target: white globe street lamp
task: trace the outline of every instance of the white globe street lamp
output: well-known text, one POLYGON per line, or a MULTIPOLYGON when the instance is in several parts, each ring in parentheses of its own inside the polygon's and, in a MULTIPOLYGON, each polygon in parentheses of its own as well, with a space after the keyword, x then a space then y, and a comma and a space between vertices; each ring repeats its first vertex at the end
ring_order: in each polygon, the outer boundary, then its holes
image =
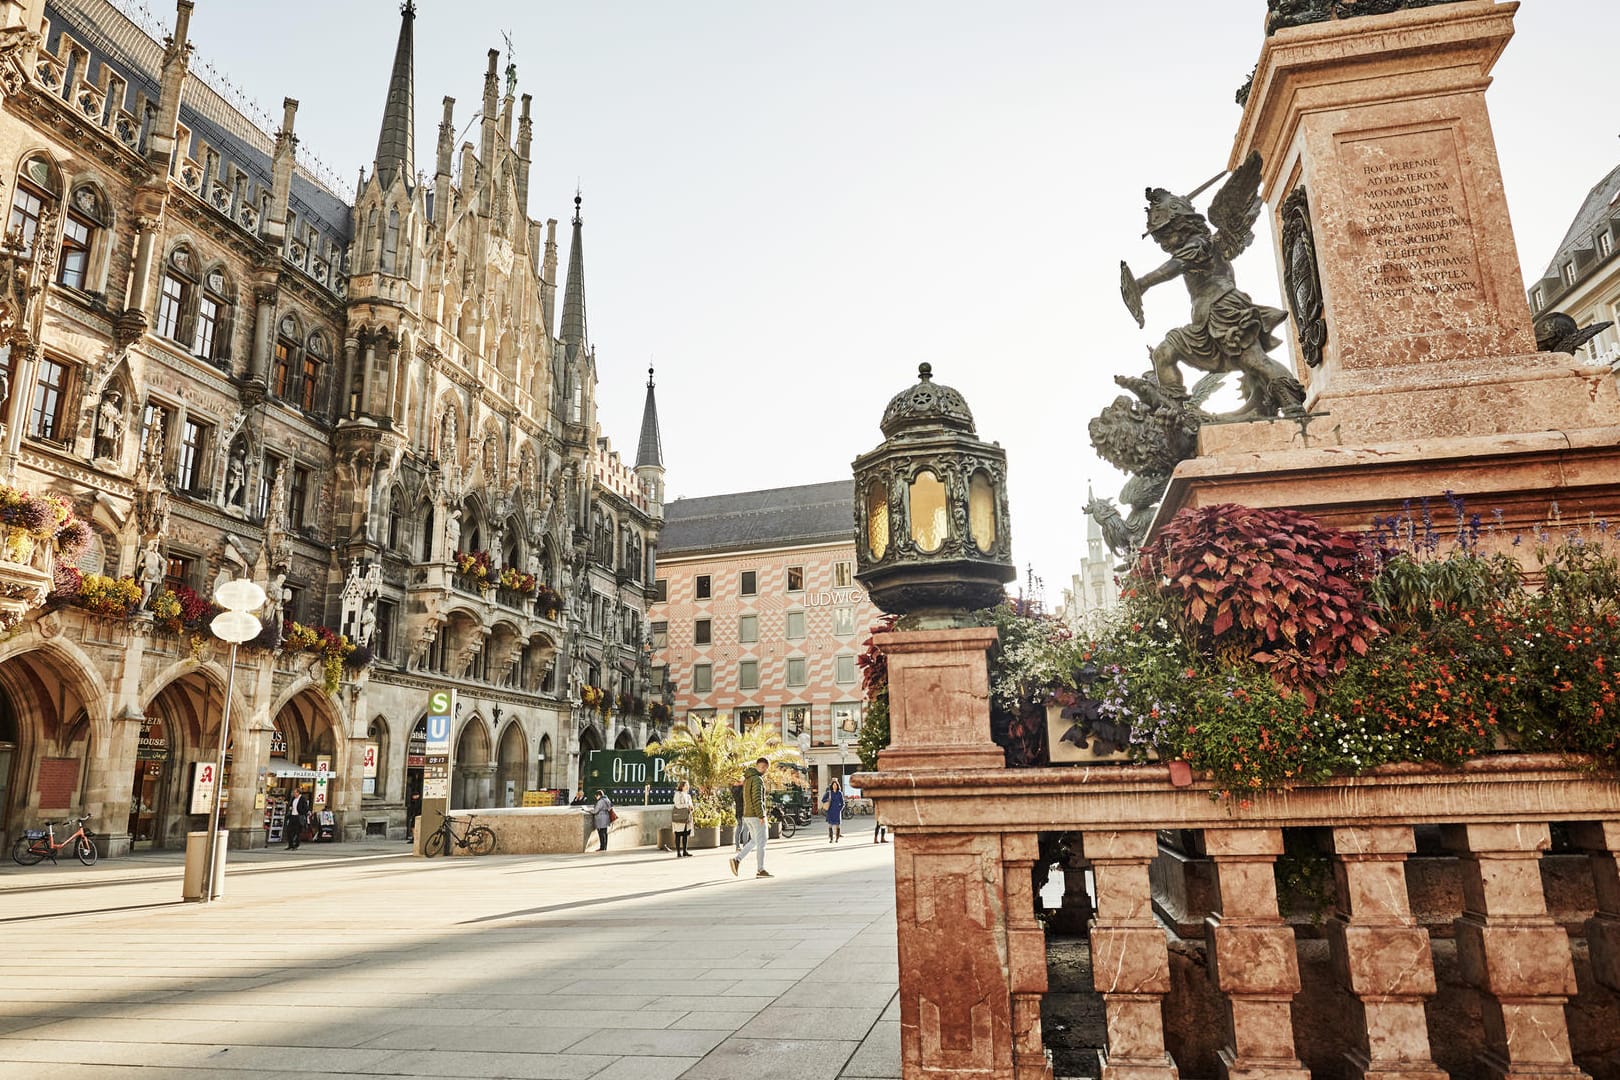
POLYGON ((216 879, 216 852, 219 807, 227 790, 224 780, 237 649, 240 644, 254 639, 262 629, 261 621, 251 613, 262 608, 266 600, 264 589, 246 578, 225 581, 215 590, 214 599, 224 610, 210 622, 210 628, 216 637, 230 643, 227 667, 227 676, 215 775, 218 788, 210 813, 206 850, 205 886, 203 899, 205 903, 217 898, 222 883, 216 879))

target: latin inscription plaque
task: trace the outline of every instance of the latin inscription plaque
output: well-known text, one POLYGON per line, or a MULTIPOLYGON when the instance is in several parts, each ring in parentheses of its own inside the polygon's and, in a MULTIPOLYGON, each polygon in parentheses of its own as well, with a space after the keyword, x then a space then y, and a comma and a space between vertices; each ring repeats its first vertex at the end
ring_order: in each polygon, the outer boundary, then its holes
POLYGON ((1364 329, 1374 337, 1409 337, 1445 333, 1459 327, 1455 313, 1485 299, 1485 290, 1454 132, 1449 128, 1354 138, 1342 144, 1353 267, 1363 308, 1364 329))

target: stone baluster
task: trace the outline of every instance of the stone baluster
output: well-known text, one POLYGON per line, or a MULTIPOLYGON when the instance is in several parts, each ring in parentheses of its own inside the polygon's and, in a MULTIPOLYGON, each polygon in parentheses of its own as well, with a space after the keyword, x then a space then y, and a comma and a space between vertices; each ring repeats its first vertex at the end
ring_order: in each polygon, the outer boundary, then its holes
POLYGON ((1448 825, 1443 832, 1447 846, 1460 856, 1465 913, 1455 922, 1459 969, 1464 979, 1479 990, 1486 1038, 1482 1059, 1486 1074, 1498 1080, 1513 1078, 1585 1077, 1573 1063, 1564 1007, 1577 988, 1567 933, 1548 914, 1540 873, 1539 856, 1550 844, 1549 828, 1541 823, 1448 825))
POLYGON ((1032 868, 1039 857, 1039 839, 1036 833, 1003 834, 1002 853, 1009 984, 1011 999, 1013 1080, 1051 1080, 1052 1072, 1046 1058, 1041 1023, 1041 1003, 1048 986, 1044 930, 1035 916, 1032 868))
POLYGON ((1063 860, 1064 892, 1060 909, 1051 915, 1048 921, 1049 928, 1060 933, 1076 935, 1085 935, 1095 913, 1085 883, 1085 875, 1090 865, 1076 845, 1063 860))
POLYGON ((1165 932, 1153 916, 1149 866, 1158 853, 1156 833, 1144 831, 1086 833, 1082 840, 1083 857, 1092 864, 1096 890, 1096 916, 1089 929, 1095 990, 1103 995, 1106 1015, 1107 1046, 1102 1058, 1101 1080, 1176 1080, 1179 1071, 1165 1048, 1162 1001, 1171 988, 1168 950, 1165 932))
POLYGON ((1378 1080, 1446 1080, 1446 1074, 1432 1062, 1423 1000, 1437 993, 1428 933, 1417 925, 1410 908, 1405 878, 1405 856, 1416 850, 1411 827, 1390 827, 1342 827, 1332 830, 1340 909, 1327 928, 1338 973, 1355 1000, 1362 1044, 1348 1055, 1353 1075, 1378 1080))
POLYGON ((1220 911, 1205 919, 1211 973, 1219 990, 1226 995, 1230 1025, 1228 1045, 1220 1051, 1222 1075, 1229 1080, 1309 1080, 1310 1075, 1298 1059, 1294 1047, 1291 1004, 1301 987, 1294 932, 1279 916, 1273 864, 1283 850, 1281 829, 1213 829, 1204 831, 1206 851, 1216 865, 1220 911))
POLYGON ((1584 924, 1593 974, 1599 983, 1613 990, 1620 990, 1620 822, 1579 823, 1571 828, 1573 842, 1589 853, 1597 902, 1597 912, 1584 924))

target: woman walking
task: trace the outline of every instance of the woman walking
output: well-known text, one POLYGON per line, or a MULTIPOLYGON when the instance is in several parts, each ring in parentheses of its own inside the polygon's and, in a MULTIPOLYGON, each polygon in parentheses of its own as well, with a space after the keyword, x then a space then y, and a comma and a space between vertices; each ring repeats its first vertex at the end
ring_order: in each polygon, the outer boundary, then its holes
POLYGON ((593 811, 593 822, 598 834, 599 844, 598 852, 606 851, 608 846, 608 829, 615 815, 610 801, 602 790, 596 790, 596 801, 593 811))
POLYGON ((676 850, 676 857, 690 857, 688 848, 691 831, 694 802, 686 780, 680 780, 673 797, 672 824, 676 850))
POLYGON ((822 798, 822 802, 825 812, 829 843, 835 843, 841 840, 841 823, 845 802, 839 779, 833 779, 829 788, 822 798))

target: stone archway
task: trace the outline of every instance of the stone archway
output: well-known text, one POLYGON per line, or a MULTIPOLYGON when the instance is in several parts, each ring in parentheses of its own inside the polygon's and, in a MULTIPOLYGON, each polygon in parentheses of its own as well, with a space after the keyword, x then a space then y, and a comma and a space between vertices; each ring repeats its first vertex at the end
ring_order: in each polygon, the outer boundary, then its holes
POLYGON ((541 736, 537 761, 538 785, 541 790, 551 789, 556 786, 553 781, 555 762, 550 734, 546 734, 541 736))
POLYGON ((348 740, 329 696, 320 688, 311 684, 290 694, 274 709, 272 745, 284 746, 284 761, 271 760, 271 771, 286 770, 278 774, 286 778, 276 791, 267 793, 267 801, 290 798, 294 788, 304 788, 310 795, 312 833, 323 812, 332 811, 335 836, 341 837, 346 815, 359 808, 358 769, 352 779, 348 774, 348 740))
POLYGON ((500 738, 495 787, 496 805, 509 807, 522 805, 524 792, 528 789, 528 741, 519 722, 514 719, 507 724, 500 738))
POLYGON ((64 656, 49 648, 32 648, 0 661, 0 835, 9 841, 13 835, 45 818, 59 818, 75 810, 93 815, 98 831, 121 831, 123 823, 99 820, 110 793, 103 789, 108 766, 104 759, 115 750, 109 743, 104 724, 93 723, 91 710, 104 711, 106 702, 97 700, 96 687, 64 656))
POLYGON ((464 724, 455 748, 450 805, 452 809, 478 809, 493 807, 494 767, 491 761, 492 750, 490 734, 483 720, 475 715, 464 724))
POLYGON ((635 737, 629 729, 622 729, 619 733, 615 741, 615 749, 622 750, 631 750, 635 749, 635 737))
MULTIPOLYGON (((193 670, 165 682, 145 703, 141 740, 147 744, 146 756, 137 758, 130 776, 128 827, 132 849, 183 847, 185 834, 196 823, 204 829, 206 822, 189 814, 191 772, 196 764, 216 758, 224 696, 222 688, 200 670, 193 670)), ((229 790, 234 754, 228 754, 225 790, 229 790)), ((233 724, 233 730, 239 734, 243 729, 233 724)))

